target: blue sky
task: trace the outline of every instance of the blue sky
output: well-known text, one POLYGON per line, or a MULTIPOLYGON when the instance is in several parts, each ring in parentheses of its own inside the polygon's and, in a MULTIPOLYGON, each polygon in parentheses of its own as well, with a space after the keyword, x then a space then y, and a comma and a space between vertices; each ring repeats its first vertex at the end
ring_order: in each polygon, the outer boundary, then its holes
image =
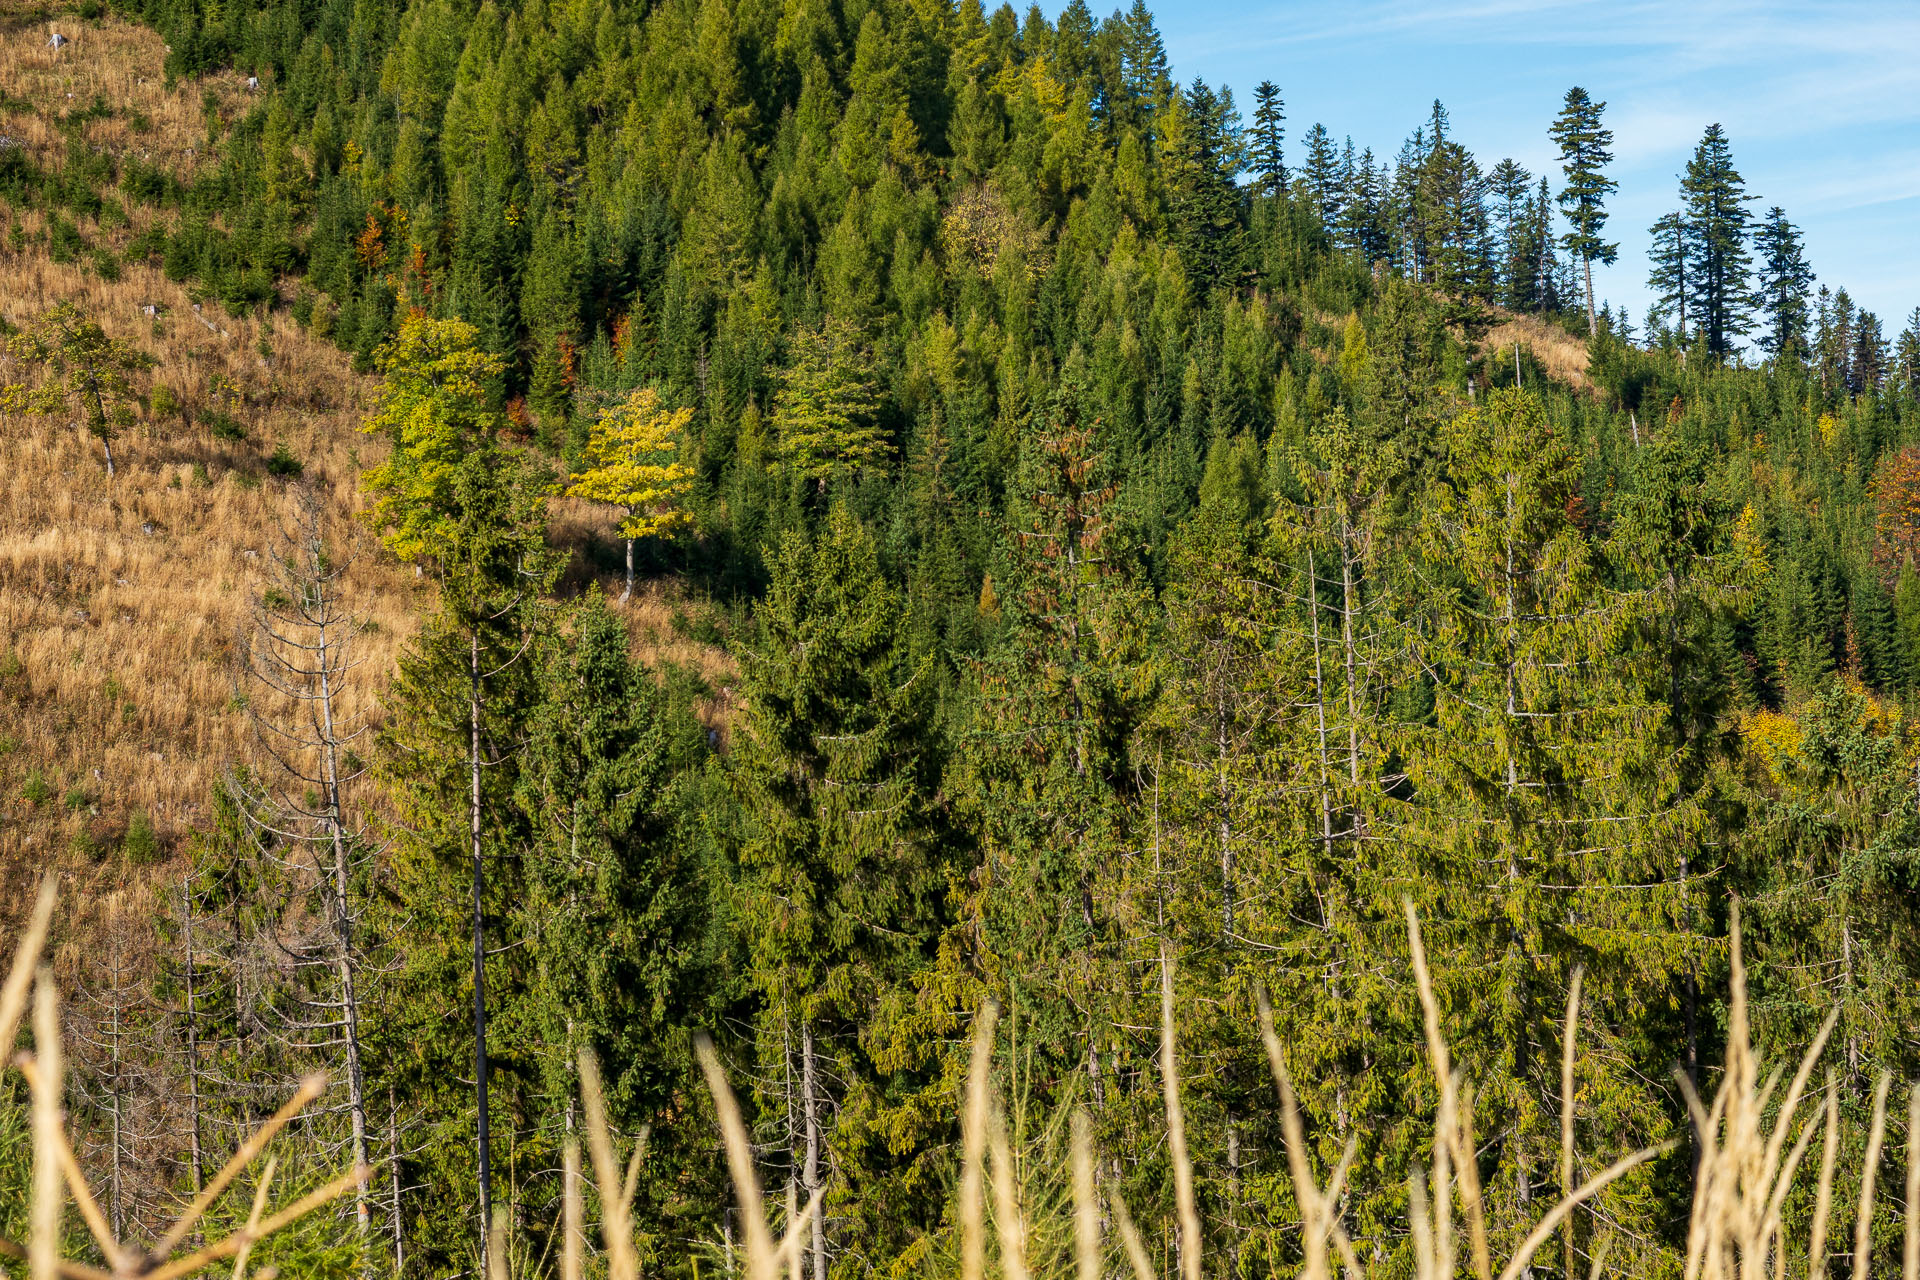
POLYGON ((1449 108, 1455 135, 1488 167, 1505 155, 1560 181, 1546 129, 1568 87, 1578 83, 1606 102, 1615 138, 1617 192, 1608 234, 1622 245, 1617 265, 1595 272, 1598 293, 1628 307, 1636 326, 1647 309, 1646 228, 1677 203, 1678 177, 1706 125, 1721 122, 1758 213, 1777 202, 1804 232, 1809 261, 1824 283, 1846 287, 1860 304, 1879 313, 1890 338, 1920 302, 1920 2, 1833 0, 1819 4, 1765 4, 1720 0, 1595 2, 1515 0, 1441 4, 1402 0, 1163 0, 1154 7, 1175 76, 1230 85, 1244 116, 1250 114, 1252 86, 1271 77, 1287 100, 1289 164, 1299 157, 1298 141, 1314 122, 1389 157, 1439 97, 1449 108))

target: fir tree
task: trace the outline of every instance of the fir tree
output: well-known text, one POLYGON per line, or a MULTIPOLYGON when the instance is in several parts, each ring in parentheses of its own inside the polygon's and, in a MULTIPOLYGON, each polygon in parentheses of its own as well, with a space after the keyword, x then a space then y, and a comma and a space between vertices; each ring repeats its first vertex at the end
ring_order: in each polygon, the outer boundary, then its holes
POLYGON ((1571 227, 1561 242, 1583 269, 1589 334, 1598 333, 1592 270, 1595 261, 1610 265, 1617 256, 1618 244, 1604 242, 1601 235, 1608 217, 1604 200, 1617 189, 1617 183, 1602 172, 1612 160, 1613 133, 1600 123, 1606 103, 1593 100, 1584 89, 1576 86, 1567 92, 1562 110, 1548 131, 1558 148, 1566 183, 1557 200, 1571 227))
POLYGON ((1686 254, 1690 308, 1709 355, 1723 359, 1750 329, 1750 257, 1745 243, 1749 219, 1743 180, 1734 167, 1725 133, 1717 124, 1709 126, 1689 163, 1681 185, 1687 231, 1686 254))
POLYGON ((1259 188, 1261 193, 1277 198, 1285 192, 1287 185, 1287 173, 1284 158, 1284 103, 1278 87, 1271 80, 1263 80, 1254 90, 1255 104, 1250 153, 1251 168, 1260 176, 1259 188))
POLYGON ((1790 361, 1804 361, 1807 357, 1808 299, 1815 275, 1805 261, 1800 234, 1779 206, 1773 206, 1755 232, 1755 248, 1759 254, 1757 302, 1768 326, 1758 341, 1762 349, 1775 358, 1790 361))

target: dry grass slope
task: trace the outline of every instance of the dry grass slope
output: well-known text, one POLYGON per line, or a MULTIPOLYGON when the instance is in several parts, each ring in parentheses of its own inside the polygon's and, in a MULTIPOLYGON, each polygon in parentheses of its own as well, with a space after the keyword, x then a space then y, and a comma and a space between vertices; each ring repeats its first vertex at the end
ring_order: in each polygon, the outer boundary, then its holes
POLYGON ((1590 392, 1594 389, 1587 375, 1589 357, 1586 343, 1569 335, 1563 328, 1535 316, 1500 313, 1501 321, 1483 336, 1481 347, 1496 378, 1511 376, 1514 344, 1519 343, 1523 362, 1541 369, 1554 380, 1590 392))
POLYGON ((243 76, 230 70, 169 91, 163 82, 164 45, 156 32, 113 16, 80 19, 71 6, 37 3, 32 0, 3 0, 0 11, 0 133, 22 147, 35 163, 45 168, 61 160, 65 144, 58 125, 63 117, 86 112, 98 98, 116 110, 112 117, 87 121, 81 134, 88 144, 122 158, 132 157, 187 179, 207 160, 204 94, 212 93, 223 119, 229 121, 244 108, 248 94, 243 76), (51 34, 57 31, 71 42, 58 49, 48 47, 51 34))

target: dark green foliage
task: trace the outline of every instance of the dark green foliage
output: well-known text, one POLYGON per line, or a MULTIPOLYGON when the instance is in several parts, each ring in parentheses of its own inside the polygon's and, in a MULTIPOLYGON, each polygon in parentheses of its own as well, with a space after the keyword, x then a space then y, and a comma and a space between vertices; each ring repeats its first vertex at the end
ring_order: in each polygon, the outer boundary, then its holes
MULTIPOLYGON (((1426 909, 1450 1027, 1474 1075, 1497 1249, 1556 1191, 1556 1044, 1569 973, 1584 964, 1595 1012, 1581 1073, 1583 1149, 1609 1155, 1685 1126, 1669 1068, 1710 1059, 1730 898, 1748 894, 1777 1036, 1804 1033, 1839 954, 1909 964, 1905 699, 1920 685, 1920 584, 1879 546, 1868 483, 1916 432, 1920 315, 1895 339, 1842 292, 1813 300, 1796 231, 1776 210, 1759 229, 1765 369, 1739 367, 1750 271, 1744 198, 1723 134, 1711 129, 1655 242, 1656 315, 1642 342, 1594 301, 1585 268, 1613 260, 1603 107, 1576 89, 1553 127, 1566 185, 1473 156, 1439 104, 1392 156, 1312 127, 1287 165, 1279 88, 1260 84, 1245 131, 1226 87, 1173 79, 1152 15, 878 4, 567 6, 154 1, 174 75, 257 67, 269 88, 239 118, 207 120, 219 156, 188 186, 133 161, 31 172, 1 155, 0 187, 74 225, 103 188, 156 207, 161 225, 130 248, 227 307, 279 307, 386 379, 373 423, 392 448, 366 485, 389 547, 440 591, 388 694, 380 771, 398 821, 374 879, 393 968, 374 982, 368 1058, 404 1134, 402 1227, 414 1271, 468 1271, 476 1248, 474 903, 488 1000, 493 1181, 533 1259, 553 1256, 559 1146, 578 1126, 577 1052, 598 1056, 622 1145, 652 1125, 638 1208, 648 1275, 691 1277, 730 1208, 687 1038, 711 1030, 739 1081, 769 1185, 803 1181, 814 1138, 828 1280, 905 1272, 945 1255, 957 1083, 971 1011, 998 998, 1031 1115, 1082 1102, 1143 1216, 1169 1198, 1152 1035, 1161 949, 1174 960, 1210 1258, 1239 1245, 1241 1270, 1298 1261, 1280 1139, 1247 1027, 1254 980, 1274 991, 1321 1161, 1356 1142, 1349 1226, 1390 1267, 1410 1266, 1405 1181, 1432 1095, 1403 966, 1402 899, 1426 909), (584 582, 621 564, 617 545, 584 538, 557 579, 543 489, 603 407, 643 387, 686 415, 689 531, 638 567, 699 622, 644 625, 584 582), (1575 340, 1516 371, 1477 342, 1499 306, 1575 340), (708 680, 635 657, 695 639, 708 680), (1846 875, 1839 925, 1803 886, 1846 875)), ((1639 1270, 1674 1273, 1675 1178, 1662 1170, 1601 1204, 1639 1270)), ((209 910, 247 902, 260 875, 216 830, 193 853, 209 910)), ((1898 985, 1864 973, 1851 991, 1862 1076, 1907 1052, 1857 1019, 1898 985)), ((241 1001, 221 992, 204 1009, 223 1041, 241 1039, 241 1001)), ((221 437, 239 406, 200 414, 221 437)))
POLYGON ((1754 247, 1759 256, 1757 301, 1767 328, 1758 340, 1761 349, 1779 359, 1804 360, 1807 356, 1808 299, 1815 277, 1804 256, 1800 233, 1778 205, 1770 208, 1754 236, 1754 247))
POLYGON ((1252 169, 1260 175, 1261 187, 1264 194, 1277 197, 1285 192, 1287 185, 1287 173, 1284 156, 1284 137, 1285 105, 1277 85, 1268 80, 1260 83, 1254 90, 1255 105, 1250 141, 1250 160, 1252 169))
POLYGON ((1612 132, 1601 123, 1606 103, 1594 101, 1584 89, 1576 86, 1567 92, 1562 110, 1549 129, 1549 135, 1558 147, 1566 182, 1557 199, 1571 227, 1561 240, 1573 259, 1581 263, 1585 273, 1586 297, 1590 333, 1596 324, 1592 279, 1592 263, 1612 264, 1617 255, 1618 244, 1606 242, 1600 237, 1608 217, 1604 200, 1617 189, 1617 183, 1602 172, 1612 160, 1612 132))
POLYGON ((1749 221, 1743 179, 1733 166, 1729 143, 1720 125, 1709 126, 1687 167, 1682 183, 1686 236, 1684 250, 1687 272, 1685 286, 1695 323, 1710 355, 1724 358, 1750 329, 1750 255, 1746 245, 1749 221))

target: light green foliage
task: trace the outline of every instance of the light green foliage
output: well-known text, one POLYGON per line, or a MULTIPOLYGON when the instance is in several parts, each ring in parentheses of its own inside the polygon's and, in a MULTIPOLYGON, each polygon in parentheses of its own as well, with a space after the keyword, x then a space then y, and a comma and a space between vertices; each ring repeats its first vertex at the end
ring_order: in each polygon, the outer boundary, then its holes
POLYGON ((378 356, 384 379, 379 406, 362 430, 385 435, 392 447, 387 460, 368 471, 364 483, 376 497, 368 515, 390 550, 400 559, 447 562, 459 555, 466 532, 462 485, 494 457, 501 418, 489 402, 485 384, 501 372, 499 359, 476 348, 476 331, 466 323, 410 317, 378 356))
POLYGON ((871 357, 861 331, 849 321, 830 317, 819 329, 800 330, 795 336, 795 357, 782 381, 772 422, 783 463, 798 477, 821 484, 838 469, 869 467, 884 461, 892 449, 875 416, 878 408, 871 357))
POLYGON ((85 315, 71 302, 56 305, 30 327, 7 338, 8 353, 16 360, 41 367, 45 378, 38 386, 16 383, 0 385, 0 412, 73 416, 102 446, 108 476, 114 475, 113 441, 134 423, 138 399, 133 376, 154 364, 150 356, 132 345, 107 337, 98 322, 85 315))

